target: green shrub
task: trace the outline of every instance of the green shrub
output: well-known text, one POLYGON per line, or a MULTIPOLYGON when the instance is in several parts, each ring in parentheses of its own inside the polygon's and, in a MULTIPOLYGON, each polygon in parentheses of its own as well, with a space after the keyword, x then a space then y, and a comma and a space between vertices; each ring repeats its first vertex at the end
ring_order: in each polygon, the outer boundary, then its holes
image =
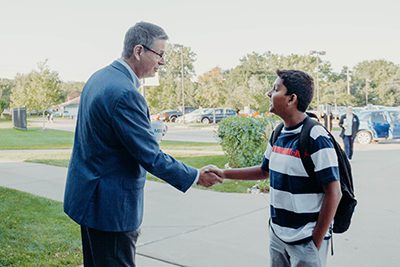
POLYGON ((219 123, 217 134, 220 139, 220 143, 225 154, 228 160, 229 166, 234 168, 258 165, 262 162, 263 156, 267 146, 268 139, 277 120, 277 116, 270 116, 272 117, 264 118, 232 117, 225 119, 219 123))

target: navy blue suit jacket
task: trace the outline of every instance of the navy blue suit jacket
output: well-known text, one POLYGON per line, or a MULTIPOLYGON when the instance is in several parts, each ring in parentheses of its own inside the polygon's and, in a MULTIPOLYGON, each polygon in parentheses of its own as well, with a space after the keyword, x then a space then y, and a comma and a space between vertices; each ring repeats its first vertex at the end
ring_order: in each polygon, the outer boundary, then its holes
POLYGON ((73 149, 67 177, 64 200, 64 211, 77 223, 88 227, 104 231, 133 231, 138 229, 142 221, 143 215, 143 195, 147 171, 164 180, 176 188, 184 192, 192 185, 197 175, 197 170, 182 163, 161 151, 151 129, 147 104, 144 98, 138 91, 139 80, 133 79, 128 70, 118 61, 114 61, 112 64, 94 73, 86 83, 81 96, 73 149))

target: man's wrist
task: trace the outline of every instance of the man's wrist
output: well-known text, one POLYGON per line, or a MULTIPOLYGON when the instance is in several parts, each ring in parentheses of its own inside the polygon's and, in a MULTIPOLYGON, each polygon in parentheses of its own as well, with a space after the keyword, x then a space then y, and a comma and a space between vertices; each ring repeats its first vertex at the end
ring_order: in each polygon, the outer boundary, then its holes
POLYGON ((197 169, 197 174, 193 183, 192 186, 196 184, 198 184, 199 179, 200 175, 200 171, 201 170, 197 169))

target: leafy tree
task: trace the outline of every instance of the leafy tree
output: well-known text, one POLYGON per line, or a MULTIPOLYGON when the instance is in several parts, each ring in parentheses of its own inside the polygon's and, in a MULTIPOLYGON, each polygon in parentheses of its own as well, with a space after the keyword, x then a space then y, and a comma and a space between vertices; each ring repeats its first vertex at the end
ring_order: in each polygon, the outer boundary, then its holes
POLYGON ((63 102, 67 101, 69 97, 72 98, 79 96, 82 91, 85 84, 84 82, 68 81, 70 82, 61 82, 60 87, 60 92, 62 96, 62 102, 63 102))
POLYGON ((47 65, 46 66, 47 61, 38 63, 38 70, 35 70, 27 74, 17 74, 15 81, 15 86, 12 90, 11 99, 11 105, 14 107, 21 107, 23 106, 30 110, 44 111, 61 100, 62 96, 60 89, 60 80, 57 72, 51 71, 47 65))
POLYGON ((195 86, 192 81, 195 74, 193 63, 195 61, 196 55, 189 47, 168 44, 166 51, 167 56, 166 61, 166 65, 162 68, 160 68, 159 75, 160 85, 151 89, 146 92, 146 99, 152 111, 156 111, 167 108, 173 108, 181 107, 183 102, 182 95, 182 69, 183 71, 183 78, 184 100, 186 106, 192 105, 196 102, 194 98, 194 92, 195 86))
POLYGON ((347 94, 347 85, 346 81, 342 79, 339 79, 335 81, 327 81, 322 83, 324 87, 322 91, 324 92, 321 96, 321 103, 341 106, 354 105, 356 102, 354 96, 350 95, 347 94))
MULTIPOLYGON (((396 90, 397 88, 393 82, 396 78, 399 72, 400 67, 392 62, 384 60, 374 60, 370 61, 363 61, 356 65, 353 70, 354 82, 356 86, 356 96, 360 99, 365 99, 366 91, 368 89, 368 102, 373 104, 388 105, 393 105, 396 101, 395 96, 397 95, 396 90)), ((366 101, 361 101, 364 105, 366 101)))
POLYGON ((217 107, 222 105, 222 103, 225 103, 227 95, 227 89, 225 85, 225 81, 223 72, 220 67, 216 67, 205 73, 203 75, 199 76, 197 84, 196 96, 197 105, 204 107, 217 107))
POLYGON ((14 80, 6 79, 0 79, 0 99, 2 103, 3 104, 1 104, 3 108, 0 108, 0 115, 4 110, 4 109, 9 107, 10 103, 10 99, 11 91, 14 86, 14 80))
POLYGON ((270 54, 265 54, 251 53, 242 58, 239 65, 226 73, 226 83, 228 95, 225 104, 234 108, 242 108, 246 106, 257 109, 264 106, 267 101, 269 104, 269 99, 264 95, 269 89, 273 79, 276 77, 268 67, 267 61, 270 54))
MULTIPOLYGON (((308 55, 299 55, 293 54, 285 56, 267 52, 263 54, 253 53, 247 55, 240 60, 240 64, 228 72, 227 79, 228 93, 227 104, 234 107, 250 106, 263 112, 268 110, 269 102, 269 98, 265 95, 270 89, 276 77, 276 69, 300 69, 313 75, 316 68, 316 58, 308 55)), ((320 80, 327 80, 327 77, 330 72, 330 65, 320 64, 320 80)))

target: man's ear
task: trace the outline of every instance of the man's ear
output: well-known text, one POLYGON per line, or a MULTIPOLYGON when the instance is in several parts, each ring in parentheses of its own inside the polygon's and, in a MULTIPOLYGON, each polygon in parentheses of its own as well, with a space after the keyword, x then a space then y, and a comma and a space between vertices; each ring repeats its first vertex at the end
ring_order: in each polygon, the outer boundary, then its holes
POLYGON ((133 53, 132 53, 133 55, 136 60, 140 60, 140 56, 144 51, 143 47, 141 45, 137 45, 133 47, 133 53))

